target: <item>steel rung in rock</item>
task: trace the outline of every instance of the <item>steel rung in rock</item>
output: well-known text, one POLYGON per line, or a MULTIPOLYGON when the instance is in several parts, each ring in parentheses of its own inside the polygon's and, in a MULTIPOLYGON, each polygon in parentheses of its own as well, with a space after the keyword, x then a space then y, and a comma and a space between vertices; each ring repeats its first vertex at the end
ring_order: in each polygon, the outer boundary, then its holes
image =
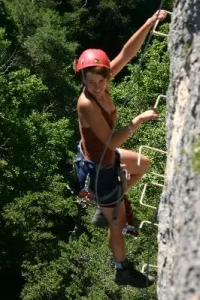
POLYGON ((140 204, 146 207, 152 208, 153 209, 157 209, 157 207, 150 205, 147 204, 143 202, 143 201, 147 187, 149 184, 160 187, 162 187, 165 185, 154 182, 148 182, 150 183, 146 183, 143 188, 140 200, 140 204))
POLYGON ((157 270, 158 266, 157 265, 149 264, 145 264, 142 266, 141 273, 145 273, 145 270, 148 268, 156 268, 157 270))
POLYGON ((167 152, 160 149, 148 146, 142 145, 141 147, 140 145, 138 158, 137 165, 140 166, 141 159, 142 149, 145 148, 158 152, 165 154, 167 154, 167 152))
POLYGON ((158 96, 154 105, 154 109, 156 109, 159 103, 160 99, 164 98, 165 100, 167 97, 167 96, 162 94, 158 96))
POLYGON ((154 172, 153 172, 150 174, 160 177, 165 178, 165 175, 156 173, 154 172))
MULTIPOLYGON (((140 224, 139 229, 141 230, 142 229, 144 224, 152 224, 152 222, 145 220, 143 220, 140 224)), ((153 223, 154 226, 158 226, 158 224, 157 223, 153 223)))
MULTIPOLYGON (((155 23, 152 31, 154 35, 165 37, 168 37, 168 34, 165 34, 161 32, 157 31, 156 30, 157 27, 160 20, 157 20, 155 23)), ((167 11, 168 14, 172 15, 172 12, 167 11)))

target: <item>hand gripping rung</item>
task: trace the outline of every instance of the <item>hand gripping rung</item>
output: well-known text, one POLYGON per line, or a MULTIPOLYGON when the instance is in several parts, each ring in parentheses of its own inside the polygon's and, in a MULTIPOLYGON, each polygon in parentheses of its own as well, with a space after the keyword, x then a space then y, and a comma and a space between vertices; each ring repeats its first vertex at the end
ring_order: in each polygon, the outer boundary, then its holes
MULTIPOLYGON (((152 32, 153 32, 154 35, 165 37, 168 37, 168 34, 165 34, 159 31, 156 31, 156 29, 160 20, 157 20, 154 25, 153 28, 152 32)), ((167 11, 168 14, 172 15, 172 12, 167 11)))

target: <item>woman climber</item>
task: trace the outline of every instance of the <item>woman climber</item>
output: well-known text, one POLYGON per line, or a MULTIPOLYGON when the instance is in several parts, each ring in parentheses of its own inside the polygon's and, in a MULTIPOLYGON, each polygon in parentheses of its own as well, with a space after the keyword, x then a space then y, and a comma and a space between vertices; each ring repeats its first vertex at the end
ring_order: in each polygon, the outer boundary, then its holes
POLYGON ((93 224, 97 226, 101 226, 102 222, 108 224, 108 241, 113 255, 115 267, 115 280, 116 284, 129 285, 140 288, 146 287, 152 285, 154 280, 135 269, 132 262, 129 262, 126 257, 125 244, 125 240, 122 230, 126 223, 126 216, 124 198, 124 193, 138 181, 150 167, 150 163, 147 157, 141 155, 141 162, 140 166, 137 165, 138 153, 128 150, 119 148, 137 129, 144 121, 153 120, 158 119, 158 114, 156 110, 148 110, 135 117, 123 128, 115 130, 115 125, 117 117, 116 108, 111 98, 108 84, 112 77, 116 76, 121 70, 136 54, 141 47, 148 33, 157 20, 164 20, 167 15, 166 10, 159 10, 149 18, 139 30, 133 34, 123 47, 119 54, 111 61, 105 52, 99 49, 88 49, 84 51, 76 62, 75 67, 76 72, 80 73, 84 87, 77 103, 77 108, 81 140, 78 147, 78 152, 77 159, 75 164, 79 181, 82 187, 83 187, 89 174, 89 187, 94 191, 99 209, 93 218, 93 224), (121 170, 120 164, 125 165, 128 173, 130 177, 126 185, 122 184, 124 180, 121 170))

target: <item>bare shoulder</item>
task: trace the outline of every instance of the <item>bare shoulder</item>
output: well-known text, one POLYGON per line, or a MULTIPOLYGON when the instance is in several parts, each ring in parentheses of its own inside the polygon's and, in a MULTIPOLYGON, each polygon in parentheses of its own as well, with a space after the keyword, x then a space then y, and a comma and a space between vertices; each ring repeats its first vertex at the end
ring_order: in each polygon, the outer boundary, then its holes
POLYGON ((78 109, 83 109, 88 107, 88 108, 92 106, 92 102, 91 99, 90 99, 82 92, 78 99, 77 105, 78 109))
POLYGON ((86 94, 82 92, 78 99, 77 106, 77 108, 78 112, 82 114, 87 112, 90 113, 91 113, 97 110, 98 108, 98 107, 93 99, 85 95, 86 94))

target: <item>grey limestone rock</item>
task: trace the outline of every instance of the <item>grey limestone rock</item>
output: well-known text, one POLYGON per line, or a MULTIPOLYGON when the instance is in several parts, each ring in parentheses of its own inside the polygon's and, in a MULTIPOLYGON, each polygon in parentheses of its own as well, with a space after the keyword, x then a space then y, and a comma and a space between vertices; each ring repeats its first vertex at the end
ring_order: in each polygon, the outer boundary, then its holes
POLYGON ((200 300, 200 171, 194 169, 193 162, 194 149, 196 144, 200 139, 200 0, 177 0, 174 8, 168 41, 169 42, 170 64, 170 84, 167 95, 167 118, 166 122, 167 130, 167 149, 168 153, 165 184, 161 198, 159 208, 159 223, 158 242, 159 246, 158 259, 158 300, 200 300))

